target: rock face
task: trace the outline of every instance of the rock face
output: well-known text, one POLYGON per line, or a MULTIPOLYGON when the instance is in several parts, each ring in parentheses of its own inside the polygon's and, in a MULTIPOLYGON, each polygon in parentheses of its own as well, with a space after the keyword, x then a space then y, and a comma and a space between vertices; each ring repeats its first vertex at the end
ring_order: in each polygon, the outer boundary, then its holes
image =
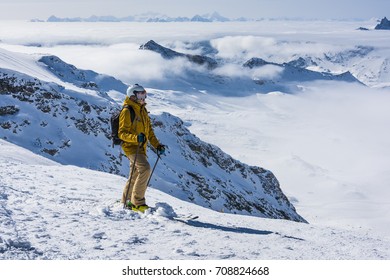
POLYGON ((385 17, 384 17, 379 24, 376 25, 375 29, 378 30, 390 30, 390 21, 385 17))
POLYGON ((170 49, 162 46, 158 44, 155 41, 151 40, 146 43, 140 46, 140 49, 153 51, 159 53, 163 58, 168 59, 172 59, 180 57, 184 57, 188 59, 190 61, 196 64, 206 66, 209 70, 213 69, 217 67, 217 62, 213 59, 209 57, 200 55, 193 55, 180 53, 170 49))
POLYGON ((95 139, 109 138, 110 132, 108 120, 115 104, 107 98, 99 96, 99 92, 94 96, 66 89, 62 86, 54 83, 41 81, 35 78, 13 71, 0 69, 0 94, 1 98, 0 109, 3 113, 0 117, 0 136, 4 139, 65 164, 71 164, 120 174, 122 170, 116 161, 109 160, 105 157, 110 156, 110 151, 105 148, 106 144, 95 139), (93 147, 97 150, 93 153, 93 147))
MULTIPOLYGON (((120 107, 106 93, 114 87, 121 87, 122 83, 112 78, 76 68, 55 57, 46 57, 39 61, 48 69, 67 84, 72 83, 71 89, 53 82, 46 82, 12 70, 0 69, 0 137, 58 162, 127 176, 129 171, 129 162, 120 152, 120 147, 111 147, 109 120, 112 112, 120 107)), ((152 117, 156 134, 167 147, 167 156, 162 160, 153 176, 151 186, 180 198, 218 211, 305 222, 283 193, 275 176, 269 171, 259 167, 249 166, 234 159, 216 147, 200 140, 188 130, 180 119, 167 113, 152 117)), ((149 152, 151 164, 156 158, 154 153, 149 152)), ((118 186, 118 197, 120 197, 123 186, 118 186)))

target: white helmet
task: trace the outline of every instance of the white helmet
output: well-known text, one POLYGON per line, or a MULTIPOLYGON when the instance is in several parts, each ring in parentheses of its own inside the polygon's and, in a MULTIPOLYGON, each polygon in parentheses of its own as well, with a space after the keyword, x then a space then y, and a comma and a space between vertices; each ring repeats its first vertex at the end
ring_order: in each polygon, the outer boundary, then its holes
POLYGON ((134 85, 129 86, 127 90, 127 96, 130 97, 133 95, 134 95, 138 92, 143 92, 146 90, 143 87, 138 84, 134 84, 134 85))

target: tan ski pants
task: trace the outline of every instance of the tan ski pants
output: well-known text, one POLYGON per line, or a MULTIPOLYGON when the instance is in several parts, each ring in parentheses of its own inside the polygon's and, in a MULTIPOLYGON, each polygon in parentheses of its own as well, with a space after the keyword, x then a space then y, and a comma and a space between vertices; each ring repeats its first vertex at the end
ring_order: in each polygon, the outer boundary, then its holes
POLYGON ((128 157, 130 161, 130 171, 129 178, 125 186, 122 197, 121 203, 125 203, 126 193, 128 192, 127 200, 130 200, 133 205, 137 206, 145 204, 145 195, 147 187, 147 182, 149 178, 151 171, 150 164, 148 163, 146 155, 142 154, 138 154, 135 165, 134 172, 132 176, 131 183, 130 180, 131 174, 133 167, 136 155, 129 155, 128 157))

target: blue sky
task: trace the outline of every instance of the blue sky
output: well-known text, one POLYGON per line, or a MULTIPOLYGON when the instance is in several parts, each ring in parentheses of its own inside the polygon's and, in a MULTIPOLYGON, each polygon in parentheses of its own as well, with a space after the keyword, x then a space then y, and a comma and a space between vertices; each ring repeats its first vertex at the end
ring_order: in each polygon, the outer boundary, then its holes
POLYGON ((87 17, 91 15, 103 15, 126 16, 138 14, 150 11, 156 12, 170 16, 186 16, 190 17, 196 14, 201 14, 210 13, 216 11, 222 15, 231 18, 243 17, 258 18, 283 17, 291 17, 329 19, 352 19, 356 18, 369 19, 375 17, 381 18, 385 16, 390 17, 390 0, 323 0, 319 1, 315 0, 163 0, 59 0, 0 0, 0 19, 30 19, 35 18, 46 19, 51 15, 55 15, 59 17, 87 17))

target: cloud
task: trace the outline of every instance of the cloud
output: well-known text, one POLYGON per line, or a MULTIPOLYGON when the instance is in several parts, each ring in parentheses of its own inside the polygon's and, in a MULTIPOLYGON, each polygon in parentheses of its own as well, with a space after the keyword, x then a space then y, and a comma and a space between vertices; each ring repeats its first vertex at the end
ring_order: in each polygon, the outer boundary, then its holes
POLYGON ((210 43, 218 52, 217 56, 223 59, 239 62, 237 61, 243 62, 251 58, 256 57, 268 60, 272 62, 281 63, 287 62, 300 56, 318 56, 322 57, 324 53, 332 52, 336 53, 340 51, 345 50, 345 46, 332 45, 324 42, 305 41, 283 40, 275 38, 258 36, 228 36, 220 38, 210 40, 210 43))
POLYGON ((222 58, 230 58, 243 57, 247 58, 256 57, 261 57, 264 53, 264 49, 268 49, 275 46, 276 42, 274 38, 254 36, 228 36, 220 38, 211 40, 211 45, 218 51, 218 55, 222 58))
POLYGON ((185 74, 184 70, 190 67, 190 62, 184 58, 180 58, 172 60, 165 60, 158 54, 151 51, 139 50, 139 44, 131 43, 115 44, 107 46, 103 45, 99 45, 95 46, 91 45, 59 45, 49 48, 36 48, 40 53, 45 52, 56 55, 66 62, 72 64, 81 69, 91 69, 97 72, 113 76, 127 83, 131 83, 155 80, 162 80, 167 78, 172 75, 180 76, 185 74))
POLYGON ((243 68, 241 65, 233 64, 226 64, 222 66, 217 68, 213 71, 214 74, 223 76, 234 77, 250 77, 251 75, 250 70, 248 69, 243 68))
POLYGON ((276 65, 266 65, 264 66, 252 69, 251 74, 252 78, 255 79, 274 79, 280 76, 280 75, 284 70, 285 69, 281 67, 276 65))
POLYGON ((213 72, 214 74, 228 77, 233 78, 245 78, 257 80, 264 80, 264 79, 268 80, 277 79, 284 70, 282 67, 274 65, 266 65, 261 67, 250 69, 237 64, 228 63, 217 68, 213 72))
MULTIPOLYGON (((294 109, 295 114, 294 121, 297 124, 313 126, 312 135, 305 135, 312 141, 301 145, 313 146, 314 160, 323 159, 333 164, 326 168, 342 170, 343 174, 357 177, 361 175, 362 179, 375 178, 374 174, 385 172, 390 163, 389 159, 390 149, 388 144, 390 140, 390 131, 386 128, 390 126, 390 114, 388 108, 390 101, 390 92, 386 90, 377 90, 356 84, 339 82, 311 82, 307 87, 305 92, 294 95, 298 98, 288 100, 289 104, 283 105, 294 109), (370 167, 376 165, 376 170, 370 167)), ((295 133, 300 133, 298 128, 295 133)), ((313 156, 308 154, 309 158, 313 156)))

